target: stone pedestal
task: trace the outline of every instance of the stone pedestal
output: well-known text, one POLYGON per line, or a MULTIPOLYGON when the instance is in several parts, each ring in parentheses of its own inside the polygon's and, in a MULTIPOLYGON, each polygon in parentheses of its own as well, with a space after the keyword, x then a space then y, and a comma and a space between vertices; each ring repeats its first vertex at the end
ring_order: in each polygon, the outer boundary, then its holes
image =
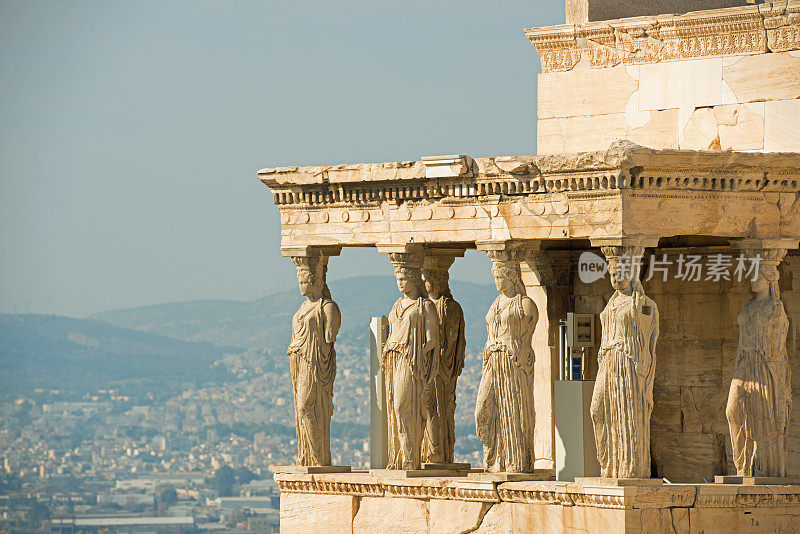
POLYGON ((270 470, 274 473, 289 474, 313 474, 336 473, 347 473, 351 472, 351 466, 310 466, 290 465, 288 466, 270 466, 270 470))
POLYGON ((663 486, 663 480, 655 478, 615 478, 593 477, 580 477, 575 479, 575 483, 585 487, 628 487, 633 486, 648 487, 663 486))
POLYGON ((307 475, 276 474, 275 479, 281 492, 281 533, 310 532, 396 533, 523 532, 599 534, 622 532, 645 532, 649 534, 736 534, 748 532, 795 532, 800 516, 800 485, 673 484, 647 485, 622 485, 628 482, 618 478, 612 486, 597 486, 596 479, 587 479, 593 485, 554 481, 483 482, 460 477, 430 478, 391 478, 361 473, 307 475))
POLYGON ((537 469, 533 472, 520 473, 512 472, 473 472, 468 474, 468 478, 472 480, 490 482, 532 481, 543 481, 552 480, 556 477, 554 471, 550 469, 537 469))
POLYGON ((454 477, 459 475, 459 471, 452 469, 435 469, 426 468, 422 469, 370 469, 369 471, 370 475, 383 477, 394 478, 432 477, 454 477))
POLYGON ((748 486, 751 485, 800 485, 800 477, 758 477, 734 476, 715 476, 714 482, 717 484, 735 484, 748 486))
POLYGON ((471 471, 471 463, 449 463, 439 462, 437 463, 422 463, 423 470, 440 470, 463 471, 471 471))

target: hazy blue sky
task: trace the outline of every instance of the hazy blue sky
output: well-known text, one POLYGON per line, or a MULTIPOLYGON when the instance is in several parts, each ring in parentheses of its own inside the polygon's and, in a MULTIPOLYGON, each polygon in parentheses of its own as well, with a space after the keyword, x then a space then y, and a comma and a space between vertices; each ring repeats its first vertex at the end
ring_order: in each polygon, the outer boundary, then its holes
MULTIPOLYGON (((294 285, 294 266, 279 254, 279 219, 267 189, 256 178, 257 169, 273 166, 405 160, 427 155, 464 153, 476 156, 533 154, 535 150, 536 75, 540 68, 538 56, 523 34, 523 28, 564 23, 563 1, 454 1, 150 2, 0 1, 0 287, 0 311, 50 313, 80 316, 108 309, 198 298, 252 299, 294 285)), ((387 258, 373 250, 349 250, 331 262, 330 278, 391 272, 387 258)), ((490 284, 487 260, 474 252, 454 265, 452 277, 490 284)))

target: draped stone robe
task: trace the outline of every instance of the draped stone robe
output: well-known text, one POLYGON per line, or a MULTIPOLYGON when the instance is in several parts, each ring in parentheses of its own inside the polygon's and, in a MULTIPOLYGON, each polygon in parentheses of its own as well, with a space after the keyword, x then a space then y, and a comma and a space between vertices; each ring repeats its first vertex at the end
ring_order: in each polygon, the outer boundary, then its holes
POLYGON ((323 307, 333 300, 321 297, 317 302, 304 302, 294 316, 292 322, 292 340, 287 350, 294 392, 298 454, 297 465, 311 466, 316 465, 331 465, 330 445, 330 425, 333 409, 333 385, 336 373, 336 362, 335 351, 332 344, 326 350, 323 307))
POLYGON ((483 355, 483 367, 476 408, 476 430, 484 448, 484 465, 486 470, 492 472, 532 472, 534 465, 534 437, 535 421, 534 398, 534 353, 531 341, 536 322, 526 320, 522 304, 523 294, 511 298, 501 295, 497 297, 486 316, 488 336, 483 355))
POLYGON ((457 380, 463 370, 465 354, 465 325, 461 305, 450 296, 444 295, 437 299, 431 299, 435 304, 439 319, 439 337, 440 341, 439 358, 439 370, 424 400, 429 404, 428 411, 434 410, 439 417, 427 420, 422 447, 422 455, 423 461, 450 463, 454 461, 454 446, 455 442, 454 415, 456 407, 456 390, 457 380), (438 429, 428 428, 435 422, 442 427, 438 429))
POLYGON ((424 297, 413 300, 402 298, 396 301, 389 316, 390 333, 384 347, 381 365, 384 373, 386 388, 386 400, 388 420, 388 469, 419 469, 421 465, 421 444, 424 430, 423 399, 438 370, 438 337, 439 331, 438 318, 432 302, 424 297))
POLYGON ((792 401, 791 394, 790 369, 786 347, 786 340, 789 323, 783 305, 779 300, 770 298, 763 302, 752 299, 747 302, 738 317, 739 331, 739 343, 726 412, 730 428, 734 461, 739 476, 786 476, 787 433, 792 401))
POLYGON ((644 294, 638 282, 634 282, 635 286, 631 295, 616 291, 600 315, 602 327, 602 342, 598 354, 599 367, 591 405, 591 413, 602 476, 612 478, 649 478, 651 474, 650 449, 650 419, 653 407, 653 385, 656 365, 655 348, 659 332, 659 319, 658 310, 654 302, 644 294))

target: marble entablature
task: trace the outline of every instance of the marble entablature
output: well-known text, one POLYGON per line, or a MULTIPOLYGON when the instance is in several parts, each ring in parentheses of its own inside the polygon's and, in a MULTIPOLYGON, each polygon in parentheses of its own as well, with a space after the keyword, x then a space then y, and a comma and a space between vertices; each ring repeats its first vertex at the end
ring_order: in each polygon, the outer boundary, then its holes
POLYGON ((800 187, 800 153, 751 153, 656 150, 621 142, 604 151, 575 154, 473 159, 466 156, 455 157, 467 163, 450 165, 446 177, 440 168, 432 173, 426 161, 310 167, 284 167, 259 171, 259 179, 270 188, 281 213, 283 250, 301 246, 372 246, 384 242, 464 243, 476 241, 594 239, 640 235, 663 237, 678 235, 711 235, 723 237, 800 237, 800 213, 796 206, 800 187))
POLYGON ((649 17, 638 17, 526 29, 525 34, 540 54, 543 73, 571 70, 584 61, 589 68, 605 68, 621 64, 635 65, 696 58, 782 52, 800 49, 800 2, 791 0, 787 2, 778 2, 701 11, 682 14, 668 14, 649 17))

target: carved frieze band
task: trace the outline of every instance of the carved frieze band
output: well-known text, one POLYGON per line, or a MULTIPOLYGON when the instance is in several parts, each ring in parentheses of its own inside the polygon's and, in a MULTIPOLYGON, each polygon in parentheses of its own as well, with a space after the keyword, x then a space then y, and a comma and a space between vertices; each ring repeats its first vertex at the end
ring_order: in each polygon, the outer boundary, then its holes
POLYGON ((317 480, 294 480, 276 479, 278 489, 283 493, 302 493, 348 495, 358 496, 401 497, 423 499, 444 499, 468 501, 493 502, 500 502, 500 498, 494 489, 485 489, 469 487, 447 486, 412 485, 372 483, 342 482, 337 482, 317 480))
POLYGON ((578 26, 567 25, 529 29, 524 32, 540 54, 543 72, 569 71, 584 58, 591 67, 609 67, 621 64, 632 65, 693 58, 788 51, 800 48, 800 2, 791 1, 781 5, 747 6, 697 12, 684 15, 666 15, 655 17, 596 22, 578 26))
MULTIPOLYGON (((662 191, 683 190, 728 192, 751 191, 800 192, 800 176, 794 175, 757 176, 729 174, 720 176, 703 176, 704 171, 684 172, 674 171, 640 173, 632 179, 623 173, 607 173, 559 178, 510 178, 485 182, 465 181, 444 189, 440 184, 430 184, 423 180, 397 187, 384 183, 357 183, 335 186, 322 185, 306 186, 271 186, 274 204, 311 206, 318 205, 357 205, 363 208, 373 207, 379 211, 381 203, 386 201, 407 202, 430 200, 451 201, 455 207, 464 200, 490 196, 513 197, 539 197, 547 193, 616 191, 626 189, 662 191)), ((361 212, 353 222, 368 221, 372 215, 368 212, 361 212)), ((332 222, 350 222, 346 219, 332 222)))
POLYGON ((767 491, 757 493, 721 494, 702 494, 698 495, 694 506, 697 508, 729 508, 738 506, 745 507, 753 507, 755 506, 767 508, 772 507, 783 507, 796 506, 800 505, 800 494, 796 493, 774 493, 767 491))
MULTIPOLYGON (((367 483, 305 479, 299 480, 286 479, 285 475, 277 478, 278 489, 283 493, 296 493, 342 495, 349 495, 361 497, 399 497, 419 499, 437 499, 484 502, 505 502, 589 507, 607 509, 649 508, 654 506, 653 495, 645 493, 640 500, 639 495, 614 495, 567 491, 563 487, 543 488, 522 488, 499 484, 493 490, 491 484, 485 488, 461 487, 456 484, 444 486, 438 485, 402 484, 395 480, 390 483, 374 482, 367 483)), ((690 485, 678 485, 672 490, 663 487, 661 498, 656 499, 666 507, 724 508, 741 507, 800 507, 800 493, 780 493, 774 485, 760 492, 732 493, 705 493, 690 485)))

